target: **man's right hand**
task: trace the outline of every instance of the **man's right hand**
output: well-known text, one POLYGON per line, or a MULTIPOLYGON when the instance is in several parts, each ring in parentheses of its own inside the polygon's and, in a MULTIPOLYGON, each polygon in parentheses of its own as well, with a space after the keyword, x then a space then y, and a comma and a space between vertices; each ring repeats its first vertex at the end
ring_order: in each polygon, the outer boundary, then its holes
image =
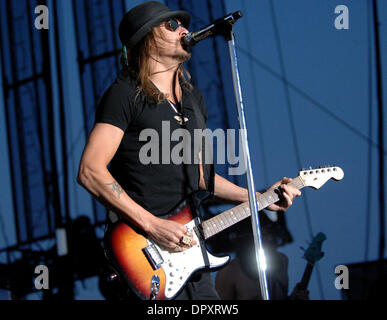
POLYGON ((193 238, 193 234, 183 225, 174 221, 154 217, 154 218, 148 228, 147 232, 150 237, 161 246, 166 249, 172 252, 178 252, 183 251, 188 249, 192 246, 196 245, 197 243, 193 238), (192 241, 191 245, 185 245, 181 242, 184 236, 190 237, 192 241))

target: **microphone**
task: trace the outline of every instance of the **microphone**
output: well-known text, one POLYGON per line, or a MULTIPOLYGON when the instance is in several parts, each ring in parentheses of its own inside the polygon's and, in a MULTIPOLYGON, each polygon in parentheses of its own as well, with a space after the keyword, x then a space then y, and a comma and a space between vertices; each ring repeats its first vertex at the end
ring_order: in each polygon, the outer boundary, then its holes
POLYGON ((220 34, 224 34, 225 31, 230 29, 230 28, 237 20, 243 16, 242 11, 237 11, 222 18, 217 19, 211 24, 195 32, 190 32, 182 39, 185 45, 191 47, 195 45, 200 41, 210 36, 220 34))

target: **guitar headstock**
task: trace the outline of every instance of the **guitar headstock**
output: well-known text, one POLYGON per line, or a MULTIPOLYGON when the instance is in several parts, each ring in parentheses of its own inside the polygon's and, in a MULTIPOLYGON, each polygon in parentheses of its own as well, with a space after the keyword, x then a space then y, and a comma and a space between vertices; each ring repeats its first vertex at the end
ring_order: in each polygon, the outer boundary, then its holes
POLYGON ((304 254, 304 257, 308 262, 313 264, 319 260, 324 256, 324 253, 321 251, 322 247, 322 242, 327 239, 326 238, 325 234, 320 232, 316 235, 307 249, 304 254))
POLYGON ((313 168, 302 170, 299 173, 300 178, 302 179, 305 186, 314 187, 312 188, 318 189, 328 181, 328 180, 333 179, 337 181, 343 179, 344 175, 343 170, 339 167, 335 166, 331 166, 325 167, 320 166, 320 168, 312 169, 313 168))

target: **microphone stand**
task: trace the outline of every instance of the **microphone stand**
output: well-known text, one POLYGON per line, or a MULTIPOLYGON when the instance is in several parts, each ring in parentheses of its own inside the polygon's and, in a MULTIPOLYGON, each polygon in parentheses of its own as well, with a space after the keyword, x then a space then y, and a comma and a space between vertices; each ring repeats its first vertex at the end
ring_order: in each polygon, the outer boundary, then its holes
MULTIPOLYGON (((259 217, 254 180, 251 163, 248 141, 246 124, 239 73, 238 66, 238 61, 236 53, 235 39, 233 29, 233 25, 236 19, 227 21, 225 20, 221 22, 217 28, 217 33, 218 33, 224 36, 228 44, 232 74, 235 95, 239 121, 239 125, 241 130, 242 150, 244 155, 245 167, 247 170, 247 179, 249 202, 252 222, 252 226, 256 252, 256 256, 260 285, 261 293, 264 300, 269 300, 268 282, 266 272, 264 250, 262 244, 262 235, 259 217)), ((237 19, 243 14, 239 11, 232 15, 236 15, 237 19)))

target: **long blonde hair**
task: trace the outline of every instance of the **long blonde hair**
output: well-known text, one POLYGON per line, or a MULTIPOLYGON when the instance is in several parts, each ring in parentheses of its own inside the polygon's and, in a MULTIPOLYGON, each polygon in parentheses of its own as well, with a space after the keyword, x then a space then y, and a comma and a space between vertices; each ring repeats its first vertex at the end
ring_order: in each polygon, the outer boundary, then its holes
MULTIPOLYGON (((156 36, 160 36, 156 32, 156 28, 154 28, 135 46, 127 53, 127 64, 123 62, 125 59, 121 59, 124 73, 125 73, 135 79, 137 83, 137 94, 136 96, 142 92, 152 103, 161 103, 167 99, 166 95, 158 90, 149 79, 150 73, 150 69, 151 47, 156 48, 156 36)), ((189 90, 193 88, 190 82, 191 77, 189 72, 180 64, 177 70, 178 78, 181 82, 183 86, 189 90)))

